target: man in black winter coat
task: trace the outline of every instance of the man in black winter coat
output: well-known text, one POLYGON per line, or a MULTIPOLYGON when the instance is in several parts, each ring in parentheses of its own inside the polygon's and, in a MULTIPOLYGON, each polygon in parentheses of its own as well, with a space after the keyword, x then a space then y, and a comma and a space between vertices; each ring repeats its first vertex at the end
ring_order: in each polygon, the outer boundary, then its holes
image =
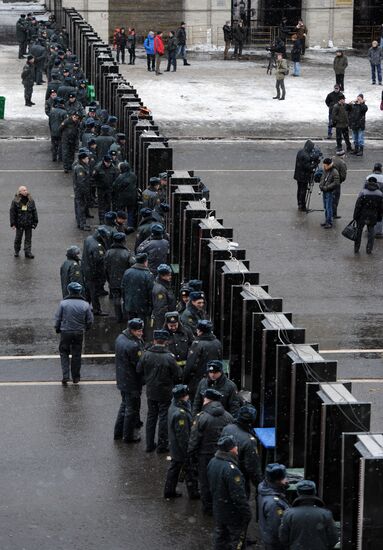
POLYGON ((177 49, 177 56, 182 57, 184 66, 188 66, 190 65, 187 60, 186 43, 186 26, 184 22, 183 21, 178 29, 177 28, 176 37, 178 46, 177 49))
POLYGON ((343 95, 340 89, 340 85, 336 84, 333 91, 329 93, 326 97, 325 102, 327 106, 329 111, 328 114, 328 138, 331 138, 332 136, 333 125, 332 116, 334 106, 338 103, 340 96, 343 95))
POLYGON ((120 173, 112 184, 112 202, 114 210, 122 210, 127 212, 128 218, 128 225, 131 227, 136 227, 137 203, 137 177, 131 170, 128 162, 122 162, 120 165, 120 173))
POLYGON ((38 39, 34 44, 31 45, 30 50, 30 54, 34 56, 35 62, 34 64, 35 68, 35 79, 36 85, 40 85, 44 83, 43 78, 43 72, 47 57, 47 50, 38 39))
POLYGON ((371 254, 373 249, 375 232, 375 224, 382 220, 383 208, 383 195, 379 188, 376 176, 370 176, 367 181, 357 200, 355 205, 353 218, 357 223, 357 234, 354 246, 354 252, 358 254, 360 246, 364 225, 367 225, 368 236, 366 250, 367 254, 371 254))
POLYGON ((198 472, 202 504, 204 513, 211 515, 212 511, 212 497, 210 492, 207 474, 207 468, 209 463, 217 449, 217 443, 225 426, 233 422, 233 417, 226 411, 221 403, 222 394, 214 388, 208 388, 205 393, 203 401, 203 409, 197 416, 194 421, 191 430, 188 449, 188 454, 192 461, 198 461, 198 472))
POLYGON ((227 21, 223 27, 224 40, 225 44, 224 55, 224 60, 228 60, 228 54, 231 46, 231 42, 233 38, 233 32, 230 21, 227 21))
POLYGON ((118 171, 114 165, 113 165, 111 156, 108 154, 103 157, 103 160, 97 163, 94 170, 93 177, 97 189, 99 221, 101 225, 104 221, 104 216, 105 212, 109 212, 111 210, 112 200, 112 186, 118 175, 118 171))
POLYGON ((164 329, 169 331, 169 336, 170 334, 168 345, 169 349, 174 355, 177 361, 177 365, 184 369, 187 357, 190 347, 194 340, 193 334, 188 327, 184 327, 180 321, 178 311, 173 311, 165 314, 165 318, 164 329))
POLYGON ((225 427, 222 432, 222 436, 233 436, 237 443, 238 449, 238 461, 239 467, 244 477, 245 487, 247 497, 250 498, 251 490, 252 485, 256 493, 259 484, 263 479, 261 464, 257 449, 257 441, 253 431, 255 425, 256 415, 256 410, 252 405, 246 404, 241 407, 235 417, 235 422, 225 427))
POLYGON ((186 306, 181 315, 181 321, 183 325, 189 327, 192 331, 194 335, 197 335, 197 331, 198 321, 203 320, 207 320, 207 315, 205 309, 206 304, 205 295, 202 291, 193 291, 189 293, 189 301, 186 306))
POLYGON ((72 282, 76 282, 80 284, 84 287, 84 280, 81 265, 80 255, 81 253, 79 246, 73 245, 68 248, 66 252, 66 259, 63 263, 60 268, 60 276, 62 291, 63 299, 67 296, 68 292, 67 287, 72 282))
POLYGON ((202 408, 203 402, 203 398, 208 388, 213 388, 222 394, 221 402, 224 408, 233 415, 236 415, 241 405, 236 384, 227 377, 223 372, 223 363, 219 360, 212 360, 207 363, 206 371, 208 375, 200 380, 196 392, 192 412, 195 417, 202 408))
POLYGON ((164 236, 164 227, 160 224, 154 224, 151 229, 151 233, 150 237, 140 244, 137 250, 137 254, 146 253, 148 256, 148 262, 149 268, 152 274, 156 276, 159 265, 167 263, 169 251, 169 241, 164 236))
POLYGON ((115 36, 116 50, 116 59, 117 63, 120 63, 120 53, 121 55, 121 63, 125 65, 125 51, 127 43, 127 36, 124 27, 121 27, 119 32, 115 34, 117 35, 115 36))
POLYGON ((280 542, 279 535, 279 530, 283 515, 289 507, 286 495, 288 484, 286 467, 283 464, 274 463, 266 465, 265 476, 265 480, 260 483, 258 487, 257 507, 259 518, 259 528, 261 539, 264 544, 266 550, 286 550, 285 545, 280 542))
POLYGON ((121 284, 124 316, 127 319, 134 317, 141 317, 148 325, 148 320, 151 314, 152 308, 152 302, 153 276, 148 268, 148 260, 146 254, 138 254, 136 257, 136 263, 130 268, 125 271, 121 284))
POLYGON ((222 360, 222 346, 220 342, 213 333, 213 324, 207 320, 199 320, 197 326, 197 336, 190 348, 183 374, 183 382, 189 386, 191 400, 194 401, 198 386, 200 381, 206 374, 207 365, 210 360, 222 360))
POLYGON ((78 143, 79 129, 80 117, 77 113, 73 113, 70 117, 66 118, 62 123, 60 127, 62 147, 62 152, 64 172, 69 173, 72 169, 73 164, 75 155, 76 147, 78 143))
POLYGON ((78 155, 78 163, 73 168, 73 179, 74 201, 74 207, 77 226, 80 230, 86 231, 90 231, 91 227, 87 223, 86 214, 90 203, 91 193, 89 157, 87 152, 81 151, 78 155))
POLYGON ((28 55, 27 58, 26 63, 22 70, 21 77, 22 83, 24 87, 24 92, 25 106, 31 107, 36 104, 31 101, 32 97, 35 71, 34 66, 34 59, 32 55, 28 55))
POLYGON ((36 228, 38 224, 38 216, 35 202, 25 186, 20 186, 11 204, 10 211, 10 225, 13 230, 15 230, 14 251, 14 256, 19 258, 19 253, 21 248, 22 240, 24 233, 24 249, 25 257, 29 259, 35 258, 31 251, 32 241, 32 230, 36 228))
POLYGON ((157 269, 158 274, 154 282, 152 294, 152 299, 153 307, 152 316, 154 323, 154 328, 156 329, 163 328, 165 320, 165 314, 170 311, 174 311, 176 305, 176 301, 173 290, 171 286, 172 274, 171 268, 166 264, 160 264, 157 269))
POLYGON ((297 197, 298 209, 302 211, 306 211, 306 196, 309 183, 313 174, 314 167, 311 158, 311 153, 314 148, 314 144, 311 140, 307 140, 303 149, 299 150, 296 157, 296 163, 295 167, 294 178, 297 182, 297 197))
POLYGON ((105 280, 105 267, 104 262, 106 249, 105 242, 107 237, 107 233, 105 229, 101 227, 96 229, 95 234, 86 238, 84 242, 83 250, 82 265, 87 292, 88 292, 93 308, 94 315, 103 316, 107 316, 108 314, 102 311, 99 299, 105 280))
POLYGON ((198 486, 198 482, 187 456, 188 445, 192 423, 191 409, 187 386, 180 384, 174 387, 172 391, 173 398, 168 411, 168 425, 169 447, 171 459, 166 478, 164 490, 164 498, 170 499, 182 496, 183 495, 175 490, 182 471, 190 500, 199 498, 198 486))
POLYGON ((157 453, 164 453, 168 451, 168 434, 167 417, 172 395, 172 390, 173 386, 179 383, 181 378, 181 369, 177 366, 175 358, 168 349, 167 344, 169 336, 168 332, 164 330, 154 330, 153 345, 145 351, 138 366, 138 372, 143 375, 146 388, 146 392, 148 409, 146 425, 146 452, 153 452, 157 447, 157 453), (158 444, 155 443, 155 435, 158 420, 158 444))
POLYGON ((126 237, 124 233, 117 232, 113 234, 111 247, 107 251, 105 257, 105 272, 107 281, 109 285, 110 293, 114 303, 115 316, 118 323, 123 322, 123 317, 121 305, 121 295, 122 297, 121 284, 125 271, 130 268, 134 260, 132 255, 126 244, 126 237))
POLYGON ((366 119, 366 115, 368 108, 365 102, 363 93, 358 95, 355 101, 348 104, 347 106, 349 122, 349 125, 352 131, 353 138, 354 144, 354 149, 351 153, 359 156, 363 156, 364 148, 365 131, 366 119))
POLYGON ((298 496, 294 501, 291 508, 285 511, 282 517, 282 522, 279 529, 279 535, 280 541, 284 547, 290 550, 301 550, 305 549, 316 550, 332 550, 339 540, 337 529, 331 511, 327 510, 322 500, 316 496, 316 486, 314 482, 309 480, 302 480, 297 483, 296 488, 298 496))
POLYGON ((212 495, 214 524, 214 546, 215 550, 226 549, 240 550, 246 546, 246 531, 251 518, 251 511, 246 496, 244 479, 238 464, 238 449, 237 442, 233 436, 222 436, 217 443, 218 450, 208 464, 207 472, 210 489, 212 495))
POLYGON ((137 366, 144 349, 143 332, 144 324, 142 320, 138 318, 133 318, 128 323, 128 328, 121 333, 117 338, 115 344, 115 354, 116 378, 117 388, 120 390, 122 399, 114 428, 114 439, 122 439, 126 443, 135 443, 140 441, 139 430, 141 426, 140 415, 142 384, 142 377, 137 371, 137 366))

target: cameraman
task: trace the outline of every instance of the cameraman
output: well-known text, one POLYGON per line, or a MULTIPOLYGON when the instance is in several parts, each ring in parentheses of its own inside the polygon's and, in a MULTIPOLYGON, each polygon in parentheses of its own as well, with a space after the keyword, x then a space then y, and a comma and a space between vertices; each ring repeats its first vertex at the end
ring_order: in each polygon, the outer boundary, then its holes
POLYGON ((298 210, 306 212, 306 197, 309 184, 311 181, 315 169, 319 163, 319 158, 320 154, 318 154, 318 159, 316 160, 311 157, 314 150, 314 144, 311 140, 307 140, 303 149, 299 150, 296 157, 296 163, 295 167, 294 178, 297 182, 297 196, 298 210))

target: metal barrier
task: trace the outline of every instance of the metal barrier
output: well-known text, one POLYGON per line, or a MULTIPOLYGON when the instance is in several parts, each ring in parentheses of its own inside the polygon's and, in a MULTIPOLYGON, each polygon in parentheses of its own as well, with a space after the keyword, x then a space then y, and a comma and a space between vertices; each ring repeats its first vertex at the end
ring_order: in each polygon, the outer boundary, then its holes
POLYGON ((103 43, 75 10, 63 10, 61 23, 67 28, 71 46, 82 61, 88 77, 96 88, 98 101, 119 119, 119 130, 127 135, 127 156, 137 174, 140 187, 145 187, 149 177, 168 171, 168 197, 171 209, 167 219, 167 227, 171 237, 171 262, 177 284, 193 278, 201 278, 207 299, 208 311, 223 345, 223 356, 231 377, 259 409, 259 427, 256 431, 259 438, 261 454, 271 461, 279 460, 294 468, 300 468, 302 475, 318 484, 319 492, 336 518, 341 520, 342 543, 345 549, 380 548, 383 530, 383 504, 374 488, 375 471, 377 487, 383 488, 383 436, 369 434, 371 409, 370 403, 359 402, 351 393, 351 383, 337 383, 337 361, 324 361, 318 345, 305 343, 305 329, 293 326, 292 314, 284 311, 283 300, 272 296, 267 285, 259 284, 259 274, 251 270, 246 251, 233 241, 233 229, 225 226, 202 191, 201 183, 192 170, 172 170, 173 151, 150 115, 140 116, 140 108, 143 104, 134 87, 123 78, 111 56, 109 46, 103 43), (371 517, 376 518, 376 526, 369 523, 371 517), (262 437, 262 429, 267 433, 267 439, 262 437))

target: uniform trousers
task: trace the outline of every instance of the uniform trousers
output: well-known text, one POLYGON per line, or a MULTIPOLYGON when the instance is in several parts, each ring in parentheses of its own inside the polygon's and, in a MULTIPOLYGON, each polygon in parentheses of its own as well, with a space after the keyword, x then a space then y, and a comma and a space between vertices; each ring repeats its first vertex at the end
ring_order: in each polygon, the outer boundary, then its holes
POLYGON ((134 430, 139 429, 141 426, 140 418, 141 396, 140 391, 133 391, 129 392, 121 391, 121 397, 122 399, 115 424, 114 431, 114 436, 118 437, 122 436, 124 440, 132 440, 134 436, 134 430))
POLYGON ((72 379, 80 379, 81 357, 83 337, 83 332, 73 331, 66 331, 61 333, 61 337, 59 347, 63 379, 70 379, 70 370, 72 375, 72 379), (69 357, 71 353, 71 362, 69 357))

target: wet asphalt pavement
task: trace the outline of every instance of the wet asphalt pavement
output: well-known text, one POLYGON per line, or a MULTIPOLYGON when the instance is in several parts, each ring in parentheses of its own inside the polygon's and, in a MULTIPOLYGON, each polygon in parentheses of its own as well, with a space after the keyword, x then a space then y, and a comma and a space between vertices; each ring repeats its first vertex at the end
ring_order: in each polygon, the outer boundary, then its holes
MULTIPOLYGON (((161 491, 167 458, 144 454, 142 442, 134 447, 112 442, 113 426, 119 403, 119 395, 113 383, 113 359, 86 358, 82 373, 84 383, 78 387, 62 388, 57 382, 61 377, 57 352, 58 338, 53 329, 53 314, 60 298, 59 268, 70 244, 82 245, 83 236, 76 228, 73 213, 72 181, 49 158, 49 143, 45 141, 9 141, 1 141, 0 210, 2 225, 0 276, 1 300, 0 319, 0 435, 2 443, 0 452, 2 499, 0 514, 4 528, 0 530, 1 550, 33 550, 70 549, 119 550, 123 548, 152 549, 210 549, 211 521, 202 517, 199 505, 182 498, 173 503, 163 502, 161 491), (21 184, 28 185, 37 205, 40 222, 33 236, 34 261, 13 258, 13 235, 8 222, 8 210, 14 193, 21 184), (40 359, 6 359, 15 355, 45 357, 40 359)), ((352 216, 353 206, 362 181, 374 162, 381 159, 381 150, 367 147, 365 159, 348 159, 350 171, 339 210, 342 216, 333 230, 327 232, 319 226, 323 213, 315 212, 308 215, 297 212, 292 171, 296 152, 301 144, 256 142, 174 142, 177 169, 199 169, 211 192, 212 205, 227 226, 235 229, 235 240, 247 249, 252 268, 261 273, 261 283, 268 284, 271 296, 284 298, 285 310, 293 313, 293 324, 307 328, 307 342, 317 342, 326 350, 382 348, 381 274, 383 257, 383 241, 378 242, 371 258, 362 250, 358 257, 354 256, 351 244, 339 233, 352 216), (252 170, 277 170, 273 172, 228 172, 227 170, 252 170)), ((383 378, 381 354, 329 354, 339 360, 339 378, 383 378)), ((111 319, 99 319, 85 341, 85 354, 110 354, 119 329, 111 319)), ((374 402, 372 428, 379 430, 383 418, 382 399, 383 383, 354 383, 355 396, 374 402)), ((314 208, 322 208, 316 189, 311 203, 314 208)), ((323 144, 325 156, 330 151, 329 144, 323 144)), ((109 299, 104 298, 105 309, 110 308, 109 299)))

